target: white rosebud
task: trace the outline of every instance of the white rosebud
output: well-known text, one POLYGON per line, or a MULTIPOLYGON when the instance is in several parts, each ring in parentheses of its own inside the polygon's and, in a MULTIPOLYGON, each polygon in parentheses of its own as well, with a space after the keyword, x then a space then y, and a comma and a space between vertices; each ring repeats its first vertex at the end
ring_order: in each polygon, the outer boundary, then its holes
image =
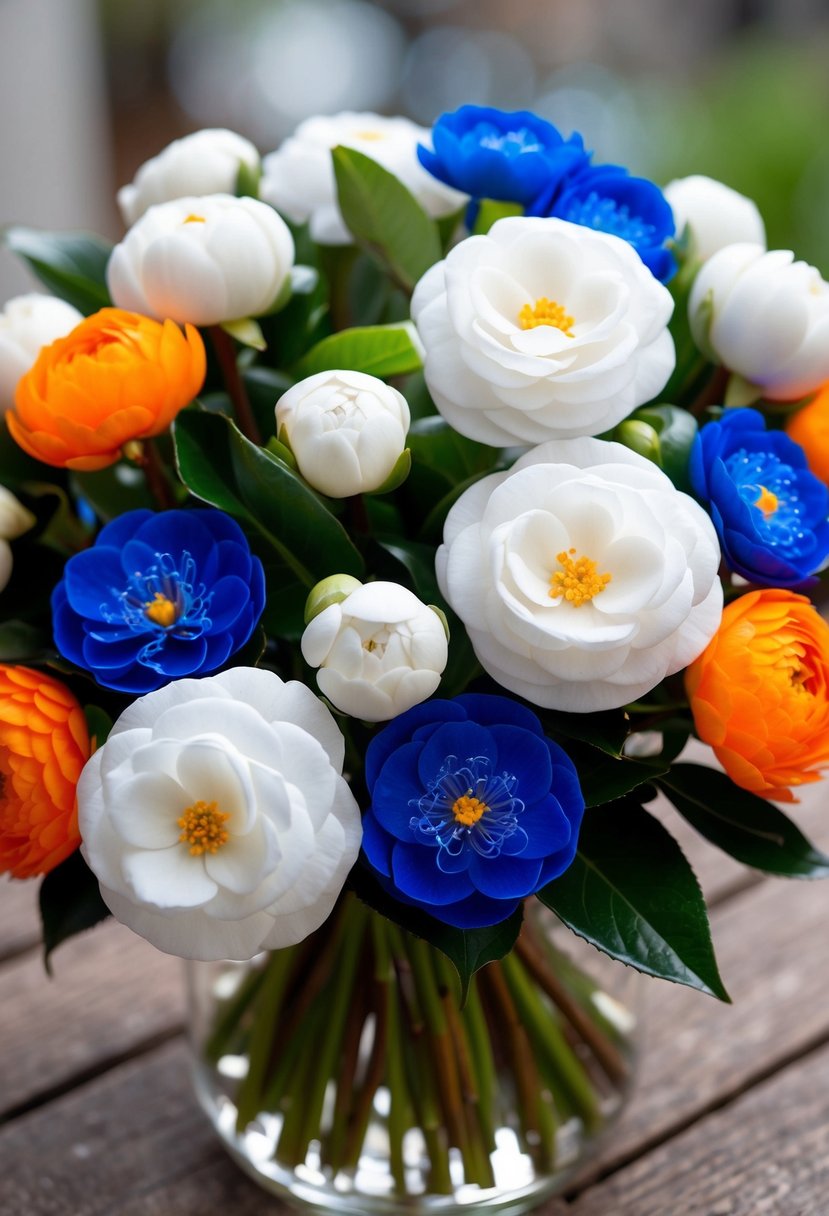
POLYGON ((297 383, 280 398, 275 408, 278 437, 284 437, 294 454, 301 474, 312 487, 329 496, 339 498, 377 490, 387 481, 405 448, 410 419, 408 404, 401 393, 374 376, 349 370, 331 370, 315 374, 297 383))
POLYGON ((263 669, 235 668, 211 677, 178 680, 135 701, 119 718, 105 743, 87 763, 76 788, 83 856, 98 878, 104 900, 117 918, 165 952, 205 960, 250 958, 259 951, 298 943, 327 919, 359 851, 362 835, 360 811, 343 776, 344 740, 330 712, 307 687, 263 669))
POLYGON ((12 406, 17 382, 32 366, 42 348, 67 334, 84 319, 82 314, 71 305, 57 298, 37 293, 32 293, 10 299, 0 314, 0 412, 3 413, 12 406))
POLYGON ((440 182, 423 168, 417 157, 418 142, 431 147, 431 132, 402 117, 386 117, 371 113, 344 112, 337 115, 312 117, 302 122, 294 133, 276 151, 264 157, 260 196, 296 223, 309 221, 311 238, 319 244, 334 245, 349 244, 352 238, 339 211, 331 151, 336 145, 352 148, 373 159, 402 182, 430 215, 437 218, 455 211, 467 201, 467 197, 440 182))
POLYGON ((8 541, 16 538, 31 528, 35 522, 35 516, 18 501, 14 495, 4 487, 0 485, 0 592, 4 589, 10 579, 13 563, 12 551, 8 541))
POLYGON ((117 200, 126 226, 134 224, 150 206, 187 196, 196 197, 220 193, 234 194, 240 167, 244 166, 254 174, 258 171, 260 160, 257 149, 249 140, 227 129, 203 129, 172 142, 160 153, 143 164, 138 170, 132 183, 124 186, 118 191, 117 200))
POLYGON ((217 194, 200 198, 186 197, 150 207, 112 251, 107 271, 108 286, 115 306, 162 320, 167 319, 203 327, 265 314, 274 306, 294 262, 294 244, 288 227, 270 206, 251 198, 217 194))
POLYGON ((436 691, 449 654, 445 627, 438 613, 399 584, 378 581, 366 584, 316 615, 306 628, 301 639, 302 655, 310 666, 317 668, 317 683, 322 693, 342 712, 367 721, 387 721, 428 698, 436 691))
POLYGON ((708 259, 695 278, 689 301, 689 318, 694 340, 706 356, 742 377, 771 400, 797 400, 829 380, 829 286, 814 267, 795 259, 792 251, 778 250, 766 252, 761 245, 744 243, 729 246, 708 259))
POLYGON ((691 241, 691 257, 704 262, 721 249, 738 242, 749 242, 766 247, 765 226, 759 210, 753 201, 721 182, 703 175, 694 175, 670 182, 663 192, 674 213, 677 235, 681 235, 685 226, 689 226, 691 241))
POLYGON ((718 574, 720 550, 712 522, 700 505, 676 488, 654 464, 624 446, 593 438, 550 441, 523 456, 509 472, 490 475, 466 490, 450 510, 435 564, 441 591, 464 623, 480 664, 500 684, 537 705, 578 713, 617 708, 644 695, 667 676, 684 668, 705 648, 720 623, 723 596, 718 574))
POLYGON ((475 236, 461 242, 419 280, 412 301, 412 314, 425 349, 424 374, 433 400, 446 421, 463 435, 497 447, 540 443, 550 438, 601 434, 662 390, 675 365, 674 345, 667 326, 674 306, 669 292, 649 271, 631 245, 623 239, 558 219, 514 217, 498 221, 486 236, 475 236))

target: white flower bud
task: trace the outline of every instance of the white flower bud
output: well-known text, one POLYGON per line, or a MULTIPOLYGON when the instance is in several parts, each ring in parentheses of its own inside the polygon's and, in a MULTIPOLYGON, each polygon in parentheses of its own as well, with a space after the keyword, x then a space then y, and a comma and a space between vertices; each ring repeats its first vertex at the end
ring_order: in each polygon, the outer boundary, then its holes
POLYGON ((131 226, 153 205, 186 196, 197 197, 219 193, 234 194, 240 166, 245 165, 254 175, 258 170, 260 161, 258 151, 250 141, 227 129, 204 129, 173 141, 160 153, 143 164, 138 170, 132 183, 124 186, 118 191, 117 201, 126 225, 131 226))
POLYGON ((217 194, 200 198, 186 197, 150 207, 114 249, 107 268, 108 287, 116 306, 162 320, 166 318, 203 327, 264 314, 273 307, 294 262, 294 243, 287 225, 269 206, 251 198, 217 194))
POLYGON ((42 347, 67 334, 83 319, 82 314, 71 305, 57 298, 37 293, 31 293, 10 299, 0 315, 0 412, 4 412, 13 405, 15 389, 19 380, 33 365, 42 347))
POLYGON ((695 342, 707 356, 743 378, 771 400, 794 400, 807 394, 829 379, 829 286, 814 267, 795 259, 792 251, 778 250, 765 252, 761 245, 740 243, 722 249, 705 263, 695 279, 689 301, 689 319, 695 342))
POLYGON ((278 436, 289 443, 303 477, 319 492, 338 498, 377 490, 387 481, 404 449, 410 420, 408 404, 400 392, 372 375, 348 370, 330 370, 313 375, 297 383, 278 400, 275 411, 278 436))
POLYGON ((437 688, 448 658, 448 645, 444 626, 437 612, 420 601, 413 593, 395 583, 377 581, 358 588, 343 601, 327 607, 308 624, 300 642, 304 659, 317 671, 317 683, 322 693, 342 712, 367 721, 387 721, 428 698, 437 688))
POLYGON ((690 228, 691 256, 700 261, 705 261, 720 250, 731 244, 748 242, 766 247, 765 226, 759 210, 753 201, 719 181, 702 175, 694 175, 670 182, 663 192, 674 213, 677 234, 681 235, 686 225, 690 228))
POLYGON ((11 548, 7 542, 21 535, 34 525, 35 518, 6 487, 0 486, 0 592, 4 589, 11 577, 13 561, 11 548))

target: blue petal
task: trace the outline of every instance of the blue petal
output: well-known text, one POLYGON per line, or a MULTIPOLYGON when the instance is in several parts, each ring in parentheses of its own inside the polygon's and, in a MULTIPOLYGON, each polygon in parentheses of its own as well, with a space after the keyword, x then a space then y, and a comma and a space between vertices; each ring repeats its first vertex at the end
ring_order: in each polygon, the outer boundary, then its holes
MULTIPOLYGON (((209 635, 205 637, 207 649, 202 669, 205 672, 213 672, 224 664, 234 651, 233 637, 227 633, 216 637, 209 635)), ((240 643, 235 649, 244 644, 240 643)))
POLYGON ((386 877, 391 877, 391 860, 393 840, 379 825, 370 810, 363 816, 362 823, 363 832, 362 841, 362 848, 366 858, 372 867, 386 877))
POLYGON ((528 843, 521 856, 526 859, 543 859, 557 852, 568 845, 571 835, 571 826, 557 798, 549 794, 546 798, 527 808, 518 820, 528 837, 528 843))
POLYGON ((64 571, 64 580, 68 602, 79 615, 88 620, 101 621, 105 620, 100 607, 105 604, 113 613, 118 611, 117 594, 123 587, 124 579, 120 563, 120 550, 111 547, 97 545, 73 556, 67 561, 64 571))
POLYGON ((185 549, 194 558, 198 569, 206 560, 214 541, 208 526, 201 519, 202 515, 210 516, 212 512, 170 510, 156 514, 141 526, 136 537, 158 553, 170 553, 177 561, 185 549))
POLYGON ((475 855, 470 864, 469 875, 477 890, 488 897, 500 900, 523 898, 537 891, 542 870, 541 859, 527 859, 523 856, 513 857, 502 855, 488 859, 475 855))
POLYGON ((519 906, 521 900, 509 900, 493 899, 476 892, 467 898, 454 904, 439 906, 418 905, 444 923, 463 929, 483 928, 500 923, 510 917, 519 906))
POLYGON ((217 634, 230 628, 248 606, 250 597, 248 585, 235 575, 221 578, 211 588, 212 595, 209 611, 211 623, 211 633, 217 634))
POLYGON ((102 669, 123 671, 137 661, 137 656, 146 639, 134 634, 133 639, 107 644, 87 636, 83 644, 83 652, 84 666, 95 673, 102 669))
POLYGON ((464 719, 466 715, 462 707, 449 700, 435 699, 420 704, 405 712, 394 719, 377 734, 370 742, 366 752, 365 765, 365 778, 369 793, 373 788, 379 773, 388 757, 402 744, 410 740, 415 729, 425 723, 464 719))
POLYGON ((121 551, 120 560, 122 570, 127 579, 137 574, 144 575, 157 563, 159 554, 154 549, 141 540, 131 539, 125 543, 121 551))
POLYGON ((168 636, 165 640, 163 649, 152 659, 166 674, 168 678, 173 679, 195 674, 202 670, 207 653, 206 640, 202 637, 184 640, 168 636))
POLYGON ((86 635, 82 620, 72 609, 67 600, 65 584, 62 580, 54 589, 51 599, 54 638, 58 651, 69 661, 84 668, 83 647, 86 635))
POLYGON ((476 757, 487 757, 494 766, 497 760, 497 747, 490 731, 472 722, 446 722, 423 745, 418 766, 418 771, 424 790, 433 783, 448 756, 456 756, 461 762, 476 757))
POLYGON ((418 760, 423 746, 418 743, 409 743, 401 746, 387 759, 374 785, 371 810, 382 827, 398 839, 410 842, 413 836, 410 821, 415 813, 409 802, 420 798, 426 792, 418 774, 418 760))
POLYGON ((549 751, 544 738, 516 726, 491 726, 490 733, 497 745, 498 753, 496 768, 498 772, 505 772, 519 777, 515 793, 525 804, 537 801, 549 793, 552 776, 552 765, 549 751))
POLYGON ((125 513, 117 517, 103 527, 96 540, 96 546, 109 546, 120 549, 135 533, 142 524, 153 517, 155 513, 148 509, 136 509, 125 513))
POLYGON ((436 861, 437 850, 418 844, 397 843, 392 850, 392 878, 401 892, 428 905, 443 905, 463 899, 473 891, 474 887, 468 873, 463 871, 448 873, 438 869, 436 861))
POLYGON ((171 677, 140 664, 135 664, 122 672, 100 671, 93 673, 97 682, 104 687, 118 691, 141 695, 150 691, 154 691, 170 682, 171 677))
POLYGON ((470 720, 484 726, 489 726, 497 724, 521 727, 538 735, 543 735, 543 727, 537 715, 527 707, 512 698, 489 694, 465 693, 455 698, 454 702, 465 709, 470 720))

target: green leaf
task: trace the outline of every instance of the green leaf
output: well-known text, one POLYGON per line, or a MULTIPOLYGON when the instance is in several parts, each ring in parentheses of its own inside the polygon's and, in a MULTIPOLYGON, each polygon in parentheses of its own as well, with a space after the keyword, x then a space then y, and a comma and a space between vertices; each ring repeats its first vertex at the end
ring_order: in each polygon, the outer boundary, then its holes
POLYGON ((631 417, 651 426, 658 434, 659 462, 665 472, 679 489, 690 493, 690 482, 688 470, 691 449, 698 430, 697 420, 686 410, 672 405, 656 405, 637 410, 631 417))
POLYGON ((485 235, 498 220, 503 218, 524 215, 525 209, 521 204, 493 199, 483 199, 479 204, 472 231, 474 235, 485 235))
POLYGON ((101 707, 94 705, 85 705, 84 712, 93 750, 99 749, 105 743, 112 728, 113 723, 111 718, 101 707))
POLYGON ((63 942, 100 922, 111 914, 101 896, 97 879, 81 857, 79 850, 46 875, 41 885, 39 895, 40 911, 43 930, 44 964, 48 973, 51 974, 50 957, 55 948, 63 942))
POLYGON ((249 196, 258 199, 259 195, 259 186, 262 174, 262 168, 259 162, 252 168, 246 161, 240 161, 237 173, 234 192, 237 197, 249 196))
POLYGON ((407 322, 402 324, 350 328, 325 338, 306 353, 293 370, 297 380, 323 371, 344 369, 362 372, 384 379, 411 373, 420 369, 422 365, 419 342, 413 324, 407 322))
POLYGON ((444 603, 439 590, 435 573, 433 547, 401 537, 387 538, 377 537, 379 546, 408 572, 414 591, 424 603, 435 603, 443 607, 444 603))
POLYGON ((557 711, 542 710, 540 716, 546 731, 553 734, 583 741, 598 749, 616 757, 620 756, 630 725, 625 713, 621 709, 594 713, 570 714, 557 711))
POLYGON ((412 425, 407 441, 412 451, 413 461, 417 464, 439 472, 450 486, 454 486, 460 481, 493 469, 499 460, 500 454, 499 450, 462 436, 445 422, 442 417, 428 416, 416 420, 412 425))
POLYGON ((48 656, 54 654, 50 636, 42 630, 25 622, 17 620, 8 620, 0 624, 0 663, 29 663, 42 662, 48 656))
POLYGON ((642 785, 651 782, 668 771, 669 766, 658 758, 652 761, 613 756, 592 746, 568 740, 564 747, 576 766, 586 806, 591 807, 615 801, 642 785))
POLYGON ((26 261, 39 280, 55 294, 88 315, 112 304, 106 284, 106 268, 113 246, 93 234, 47 232, 21 226, 13 226, 5 229, 1 237, 8 248, 26 261))
POLYGON ((679 845, 661 824, 630 799, 588 811, 582 824, 578 854, 567 871, 538 893, 540 900, 577 934, 607 954, 652 976, 683 984, 728 1001, 715 961, 704 899, 695 876, 679 845))
POLYGON ((401 287, 410 291, 428 269, 442 257, 441 239, 437 226, 399 179, 364 154, 345 147, 336 147, 332 152, 339 204, 346 224, 360 246, 386 263, 401 287))
POLYGON ((109 521, 127 511, 142 508, 155 509, 156 505, 148 489, 145 477, 141 470, 124 460, 105 469, 89 473, 71 473, 70 485, 75 496, 84 498, 102 520, 109 521))
POLYGON ((699 765, 682 763, 674 766, 669 776, 661 778, 658 783, 679 812, 704 837, 740 862, 767 873, 794 878, 829 878, 829 856, 815 849, 794 823, 777 807, 766 800, 738 787, 724 773, 699 765))

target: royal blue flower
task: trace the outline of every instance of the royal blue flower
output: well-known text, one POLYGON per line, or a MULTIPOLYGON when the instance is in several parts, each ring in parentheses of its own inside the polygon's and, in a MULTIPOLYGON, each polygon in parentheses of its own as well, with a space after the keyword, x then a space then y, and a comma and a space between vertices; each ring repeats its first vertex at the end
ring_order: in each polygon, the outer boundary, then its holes
POLYGON ((401 902, 419 907, 441 921, 464 929, 497 924, 511 915, 522 901, 561 874, 572 863, 585 804, 573 763, 559 746, 544 736, 540 720, 531 710, 505 697, 467 694, 448 700, 430 700, 402 714, 382 730, 367 748, 365 772, 371 804, 363 819, 363 853, 384 887, 401 902))
POLYGON ((552 216, 621 237, 631 244, 657 279, 666 283, 677 270, 673 254, 665 246, 665 242, 675 234, 675 224, 672 210, 660 189, 651 181, 629 175, 626 169, 612 165, 584 167, 575 177, 570 177, 559 187, 558 183, 546 188, 528 207, 527 213, 533 215, 552 216))
POLYGON ((694 492, 708 506, 719 537, 724 558, 731 569, 749 581, 766 586, 790 588, 809 582, 812 574, 821 567, 829 553, 829 489, 809 471, 803 449, 782 431, 767 431, 764 418, 757 410, 741 408, 726 411, 719 421, 709 423, 698 433, 691 451, 689 471, 694 492))
POLYGON ((92 547, 70 558, 51 599, 56 646, 65 659, 90 672, 102 686, 139 695, 159 688, 174 679, 214 672, 249 639, 265 605, 265 587, 262 563, 251 552, 240 526, 221 511, 205 510, 134 511, 125 513, 103 528, 92 547))
POLYGON ((418 155, 422 165, 438 179, 476 199, 488 198, 528 205, 544 189, 551 189, 565 177, 586 164, 588 159, 581 136, 575 133, 565 140, 555 126, 531 112, 523 111, 510 113, 489 107, 466 105, 453 112, 444 114, 436 121, 432 131, 434 150, 419 145, 418 155))

